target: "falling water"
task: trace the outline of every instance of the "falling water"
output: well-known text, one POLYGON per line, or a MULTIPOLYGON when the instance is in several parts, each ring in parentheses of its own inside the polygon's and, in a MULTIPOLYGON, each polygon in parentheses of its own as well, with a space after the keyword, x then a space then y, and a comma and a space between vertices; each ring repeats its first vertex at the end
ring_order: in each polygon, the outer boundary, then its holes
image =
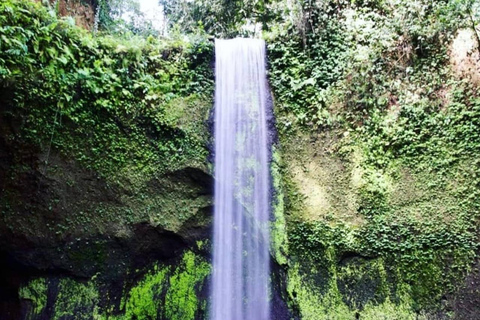
POLYGON ((235 39, 231 40, 216 40, 215 141, 215 193, 213 273, 213 290, 210 320, 266 320, 270 318, 269 293, 269 185, 267 123, 267 90, 265 66, 265 44, 263 40, 249 39, 235 39))

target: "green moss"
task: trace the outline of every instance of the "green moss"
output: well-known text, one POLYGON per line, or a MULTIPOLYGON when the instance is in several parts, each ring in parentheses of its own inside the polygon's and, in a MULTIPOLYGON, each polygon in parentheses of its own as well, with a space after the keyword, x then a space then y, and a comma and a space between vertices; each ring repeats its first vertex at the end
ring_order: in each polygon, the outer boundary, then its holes
POLYGON ((125 305, 125 315, 127 318, 146 319, 156 319, 162 308, 162 304, 161 295, 165 287, 168 276, 169 268, 167 267, 159 268, 159 266, 155 266, 153 270, 148 273, 137 285, 132 288, 128 294, 128 298, 125 305))
POLYGON ((120 303, 115 299, 111 299, 107 284, 101 281, 101 273, 88 281, 81 281, 70 278, 53 279, 41 278, 31 281, 20 289, 19 295, 21 299, 31 300, 33 306, 28 319, 38 319, 47 304, 47 291, 57 292, 57 296, 53 296, 53 319, 146 319, 194 320, 201 313, 206 314, 207 299, 199 299, 199 295, 205 282, 206 277, 210 274, 210 264, 202 257, 190 251, 186 251, 176 265, 169 265, 157 264, 144 274, 139 281, 128 290, 125 286, 120 303))
POLYGON ((197 242, 196 240, 196 245, 198 250, 202 250, 206 249, 206 248, 208 245, 208 240, 198 240, 197 242))
MULTIPOLYGON (((306 290, 316 293, 319 301, 328 292, 335 292, 325 284, 330 277, 335 277, 340 297, 351 311, 383 315, 398 312, 398 319, 408 319, 431 312, 445 312, 442 297, 455 291, 461 283, 475 258, 478 245, 478 166, 473 169, 473 152, 477 147, 466 142, 457 146, 462 150, 460 155, 438 154, 437 149, 446 148, 455 153, 458 130, 462 132, 474 124, 447 111, 440 116, 434 113, 427 115, 417 110, 416 118, 411 115, 401 120, 402 130, 394 134, 393 128, 384 128, 386 136, 380 141, 376 136, 383 125, 383 117, 371 119, 368 126, 341 134, 335 129, 320 134, 312 133, 306 137, 282 135, 284 159, 285 203, 289 248, 288 265, 295 263, 301 272, 306 290), (390 148, 403 135, 404 129, 422 131, 429 121, 438 122, 439 118, 459 118, 457 125, 465 128, 445 129, 455 138, 445 139, 438 127, 430 127, 420 142, 413 138, 400 148, 415 150, 416 156, 390 148), (393 159, 385 149, 396 152, 393 159)), ((305 302, 310 308, 314 308, 315 302, 305 302)), ((455 110, 459 112, 478 113, 478 111, 455 110)), ((319 314, 323 307, 318 305, 319 314)))
POLYGON ((30 300, 33 306, 29 315, 29 318, 34 318, 40 314, 46 306, 47 302, 47 291, 48 287, 47 283, 47 279, 43 278, 39 278, 30 281, 29 283, 24 286, 20 287, 19 295, 20 299, 30 300))
POLYGON ((32 301, 33 305, 32 311, 29 315, 29 319, 38 319, 47 304, 47 290, 53 299, 53 314, 52 319, 85 319, 100 318, 100 312, 99 305, 100 299, 96 277, 88 281, 80 281, 69 278, 63 278, 59 279, 53 278, 40 278, 32 280, 25 286, 21 288, 19 293, 21 299, 27 299, 32 301), (56 296, 52 295, 56 292, 56 296))
POLYGON ((125 317, 128 319, 132 318, 139 319, 150 319, 165 318, 173 320, 179 319, 192 320, 194 319, 199 309, 206 305, 198 299, 198 294, 203 286, 205 278, 210 272, 210 266, 204 259, 188 250, 176 266, 163 266, 157 265, 149 272, 129 291, 125 306, 125 317))
POLYGON ((100 315, 98 304, 100 298, 95 278, 87 282, 81 282, 68 278, 62 278, 58 286, 58 295, 55 300, 53 320, 68 318, 73 319, 89 319, 97 317, 100 315))
POLYGON ((376 305, 370 304, 365 307, 359 314, 360 319, 369 320, 424 320, 429 319, 425 316, 415 313, 412 309, 411 302, 402 300, 400 303, 393 303, 388 299, 381 304, 376 305))
POLYGON ((274 219, 271 230, 271 248, 277 263, 281 265, 286 265, 288 257, 288 242, 284 209, 285 209, 283 184, 282 179, 282 172, 280 151, 274 147, 272 153, 271 172, 273 183, 274 196, 273 205, 273 211, 274 219))
POLYGON ((314 265, 303 271, 305 262, 297 262, 290 267, 288 274, 288 292, 290 300, 298 311, 302 319, 328 319, 349 320, 358 318, 368 320, 382 319, 386 320, 393 319, 403 320, 414 319, 428 319, 424 313, 418 313, 417 302, 412 299, 412 286, 398 278, 392 286, 391 276, 385 269, 385 262, 380 259, 371 261, 354 261, 338 268, 332 263, 330 272, 324 276, 323 286, 318 285, 323 282, 318 279, 319 271, 314 265))
MULTIPOLYGON (((299 269, 301 282, 289 297, 299 309, 307 314, 326 313, 325 317, 334 316, 324 306, 335 309, 331 301, 342 301, 350 311, 372 317, 376 314, 383 318, 398 311, 398 319, 409 319, 430 310, 442 309, 441 298, 448 292, 453 292, 463 278, 475 256, 476 240, 472 209, 476 204, 464 192, 475 191, 464 177, 465 166, 461 163, 444 170, 440 173, 435 170, 414 171, 407 169, 403 160, 390 160, 387 167, 379 167, 369 163, 369 150, 358 137, 345 136, 337 141, 328 140, 314 143, 294 138, 296 144, 285 144, 288 155, 288 166, 284 173, 292 186, 286 189, 286 201, 294 201, 293 208, 286 205, 289 249, 288 263, 299 269), (327 153, 316 152, 314 157, 310 151, 322 144, 341 151, 343 165, 339 174, 330 169, 334 156, 327 153), (324 206, 324 202, 333 198, 339 187, 353 196, 345 197, 343 206, 324 206), (301 182, 323 186, 335 183, 334 177, 341 177, 339 185, 325 188, 319 192, 301 182), (304 165, 303 173, 295 175, 299 163, 304 165), (459 192, 466 197, 464 201, 458 202, 459 192), (357 208, 354 217, 348 211, 357 208), (329 282, 329 278, 335 278, 335 285, 329 282), (311 302, 310 294, 317 297, 311 302), (315 214, 323 210, 326 214, 315 214)), ((297 280, 289 274, 288 282, 297 280)))
MULTIPOLYGON (((299 264, 297 263, 289 268, 288 277, 288 285, 287 290, 290 298, 298 309, 302 319, 309 320, 321 320, 334 319, 339 320, 355 318, 354 313, 343 301, 335 280, 335 277, 331 277, 328 281, 327 287, 325 291, 320 293, 318 289, 301 274, 299 264)), ((309 272, 316 273, 314 268, 309 272)))
POLYGON ((391 291, 391 283, 389 283, 388 276, 383 259, 366 259, 359 257, 346 258, 336 269, 337 285, 341 293, 343 301, 351 308, 355 310, 360 310, 364 309, 366 305, 373 304, 380 304, 384 302, 392 296, 396 296, 396 293, 391 291))
POLYGON ((183 257, 181 264, 177 268, 169 280, 169 287, 165 299, 165 317, 171 320, 194 320, 197 312, 201 305, 197 295, 204 283, 205 278, 210 272, 210 265, 202 258, 196 255, 192 252, 186 252, 183 257))

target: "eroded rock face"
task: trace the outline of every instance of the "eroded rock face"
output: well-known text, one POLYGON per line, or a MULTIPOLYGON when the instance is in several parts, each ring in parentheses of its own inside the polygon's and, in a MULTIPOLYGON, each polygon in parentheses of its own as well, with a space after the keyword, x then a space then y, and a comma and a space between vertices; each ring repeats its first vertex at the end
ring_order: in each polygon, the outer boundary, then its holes
POLYGON ((449 300, 450 307, 455 313, 456 319, 465 320, 472 320, 477 319, 480 312, 480 261, 477 260, 473 267, 471 271, 466 278, 462 286, 453 297, 449 300))
POLYGON ((480 51, 479 44, 477 42, 477 36, 474 30, 470 29, 460 29, 450 47, 450 63, 457 76, 467 79, 476 85, 480 85, 480 51))
MULTIPOLYGON (((6 138, 15 133, 15 123, 3 122, 0 138, 0 162, 1 172, 0 181, 2 218, 0 222, 1 272, 0 281, 1 285, 0 294, 3 302, 0 306, 0 313, 16 318, 22 309, 17 292, 28 280, 39 276, 56 277, 68 276, 74 279, 88 279, 97 274, 101 275, 103 283, 124 282, 130 270, 143 269, 160 260, 168 264, 177 259, 186 249, 195 246, 196 242, 208 240, 211 215, 212 177, 200 168, 189 167, 166 173, 147 182, 136 192, 130 187, 109 182, 92 171, 81 167, 73 160, 67 159, 52 151, 48 163, 40 150, 30 145, 13 144, 6 138)), ((197 253, 207 257, 207 251, 198 249, 197 253)), ((122 287, 116 292, 121 295, 122 287)))
MULTIPOLYGON (((58 12, 60 16, 65 17, 71 17, 75 19, 76 25, 89 30, 93 29, 95 20, 95 4, 93 0, 59 0, 57 4, 58 6, 58 12)), ((52 0, 35 0, 33 1, 54 5, 56 1, 52 0)))
MULTIPOLYGON (((0 137, 2 178, 0 182, 3 218, 0 222, 1 271, 0 314, 8 315, 6 319, 90 319, 107 315, 127 319, 145 316, 158 319, 205 319, 208 306, 210 275, 210 228, 212 208, 212 175, 199 168, 187 167, 164 174, 146 182, 138 193, 127 185, 113 184, 90 170, 83 168, 74 161, 53 152, 46 163, 44 154, 34 147, 26 144, 13 146, 5 137, 11 136, 14 125, 6 126, 0 137)), ((292 319, 286 301, 286 276, 284 268, 274 264, 272 273, 273 289, 272 296, 274 319, 292 319)))
POLYGON ((86 29, 90 30, 93 28, 95 20, 95 15, 94 4, 92 0, 83 1, 75 0, 59 0, 59 12, 61 16, 70 16, 74 18, 77 25, 86 29))

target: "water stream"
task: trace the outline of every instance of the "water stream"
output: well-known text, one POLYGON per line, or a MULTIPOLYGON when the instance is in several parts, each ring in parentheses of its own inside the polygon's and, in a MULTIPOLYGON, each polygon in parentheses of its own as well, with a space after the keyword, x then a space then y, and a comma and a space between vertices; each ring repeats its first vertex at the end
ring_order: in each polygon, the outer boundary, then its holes
POLYGON ((266 320, 270 318, 269 292, 269 273, 270 269, 269 252, 269 185, 267 107, 267 89, 265 63, 265 41, 256 39, 215 40, 216 59, 215 120, 215 197, 213 259, 212 302, 210 312, 210 320, 266 320))

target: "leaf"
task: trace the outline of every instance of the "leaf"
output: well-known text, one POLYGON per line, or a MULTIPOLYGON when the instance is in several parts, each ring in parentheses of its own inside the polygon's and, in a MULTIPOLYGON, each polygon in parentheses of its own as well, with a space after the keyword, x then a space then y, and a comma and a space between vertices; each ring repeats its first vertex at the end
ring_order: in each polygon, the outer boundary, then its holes
POLYGON ((68 64, 68 60, 67 57, 66 57, 62 55, 62 56, 56 58, 57 60, 61 62, 61 63, 65 65, 68 64))

